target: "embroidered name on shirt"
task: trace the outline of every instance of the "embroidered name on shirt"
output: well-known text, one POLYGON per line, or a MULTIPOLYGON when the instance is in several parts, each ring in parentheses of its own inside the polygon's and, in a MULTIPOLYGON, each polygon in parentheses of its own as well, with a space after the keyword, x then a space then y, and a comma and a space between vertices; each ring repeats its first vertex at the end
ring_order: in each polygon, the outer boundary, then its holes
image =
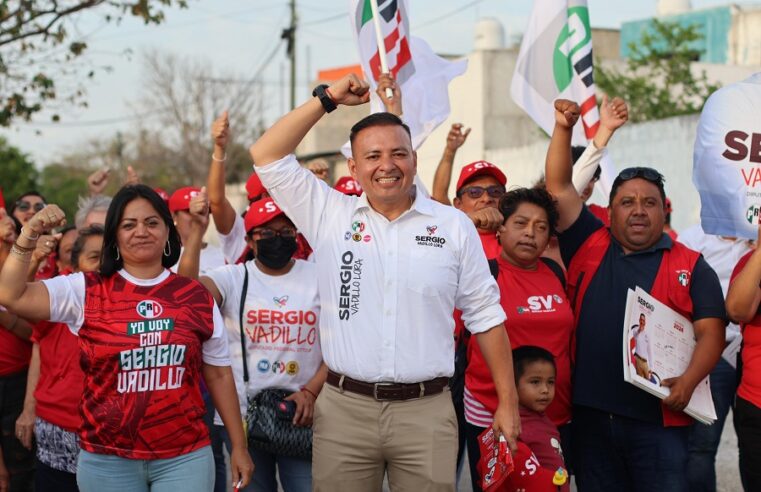
POLYGON ((362 268, 362 260, 358 258, 355 261, 354 254, 350 251, 345 251, 341 257, 341 264, 339 274, 340 283, 339 294, 339 319, 345 321, 349 319, 351 315, 356 315, 359 310, 361 286, 362 268))
POLYGON ((434 236, 434 235, 438 228, 435 224, 431 226, 426 226, 427 235, 419 235, 415 236, 415 240, 418 245, 423 246, 430 246, 438 248, 442 248, 446 242, 446 238, 438 236, 434 236))

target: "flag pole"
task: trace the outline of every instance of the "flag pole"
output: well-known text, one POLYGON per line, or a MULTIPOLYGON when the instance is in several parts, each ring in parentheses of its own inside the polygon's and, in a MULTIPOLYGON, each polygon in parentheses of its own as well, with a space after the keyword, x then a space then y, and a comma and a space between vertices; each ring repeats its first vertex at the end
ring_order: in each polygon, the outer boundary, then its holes
MULTIPOLYGON (((381 69, 382 73, 389 73, 385 43, 382 32, 379 16, 377 0, 369 0, 373 16, 373 21, 375 29, 376 39, 381 65, 381 69)), ((385 91, 387 99, 393 99, 393 93, 392 89, 387 87, 385 91)))

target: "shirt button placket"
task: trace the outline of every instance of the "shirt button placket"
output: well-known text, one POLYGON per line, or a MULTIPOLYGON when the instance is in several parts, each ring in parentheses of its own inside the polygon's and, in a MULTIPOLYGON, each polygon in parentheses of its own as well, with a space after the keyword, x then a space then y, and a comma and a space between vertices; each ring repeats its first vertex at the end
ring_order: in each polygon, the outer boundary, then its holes
POLYGON ((398 232, 398 227, 396 223, 389 225, 386 239, 387 259, 383 274, 383 281, 382 328, 381 335, 382 339, 381 356, 381 362, 383 378, 389 380, 393 379, 395 375, 395 345, 398 278, 397 274, 399 265, 398 232))

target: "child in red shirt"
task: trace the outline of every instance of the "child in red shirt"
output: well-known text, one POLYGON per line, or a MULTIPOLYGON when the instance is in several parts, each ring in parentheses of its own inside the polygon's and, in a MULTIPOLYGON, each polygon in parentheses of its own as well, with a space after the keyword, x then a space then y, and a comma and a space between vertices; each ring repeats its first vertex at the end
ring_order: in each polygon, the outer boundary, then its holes
POLYGON ((537 491, 561 491, 566 492, 570 490, 561 447, 558 429, 545 412, 554 398, 556 370, 554 358, 550 352, 542 348, 528 345, 513 350, 514 371, 520 407, 521 427, 518 450, 514 457, 515 469, 508 477, 502 490, 509 491, 526 490, 537 491))

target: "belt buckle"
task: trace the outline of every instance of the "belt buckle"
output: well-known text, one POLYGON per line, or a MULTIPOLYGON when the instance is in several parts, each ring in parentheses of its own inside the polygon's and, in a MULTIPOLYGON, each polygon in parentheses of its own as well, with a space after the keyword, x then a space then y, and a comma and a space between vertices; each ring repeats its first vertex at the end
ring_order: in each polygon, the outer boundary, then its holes
POLYGON ((385 382, 375 382, 373 386, 373 396, 376 401, 387 401, 391 399, 383 399, 379 398, 378 393, 378 387, 381 386, 390 386, 394 384, 395 383, 385 382))

